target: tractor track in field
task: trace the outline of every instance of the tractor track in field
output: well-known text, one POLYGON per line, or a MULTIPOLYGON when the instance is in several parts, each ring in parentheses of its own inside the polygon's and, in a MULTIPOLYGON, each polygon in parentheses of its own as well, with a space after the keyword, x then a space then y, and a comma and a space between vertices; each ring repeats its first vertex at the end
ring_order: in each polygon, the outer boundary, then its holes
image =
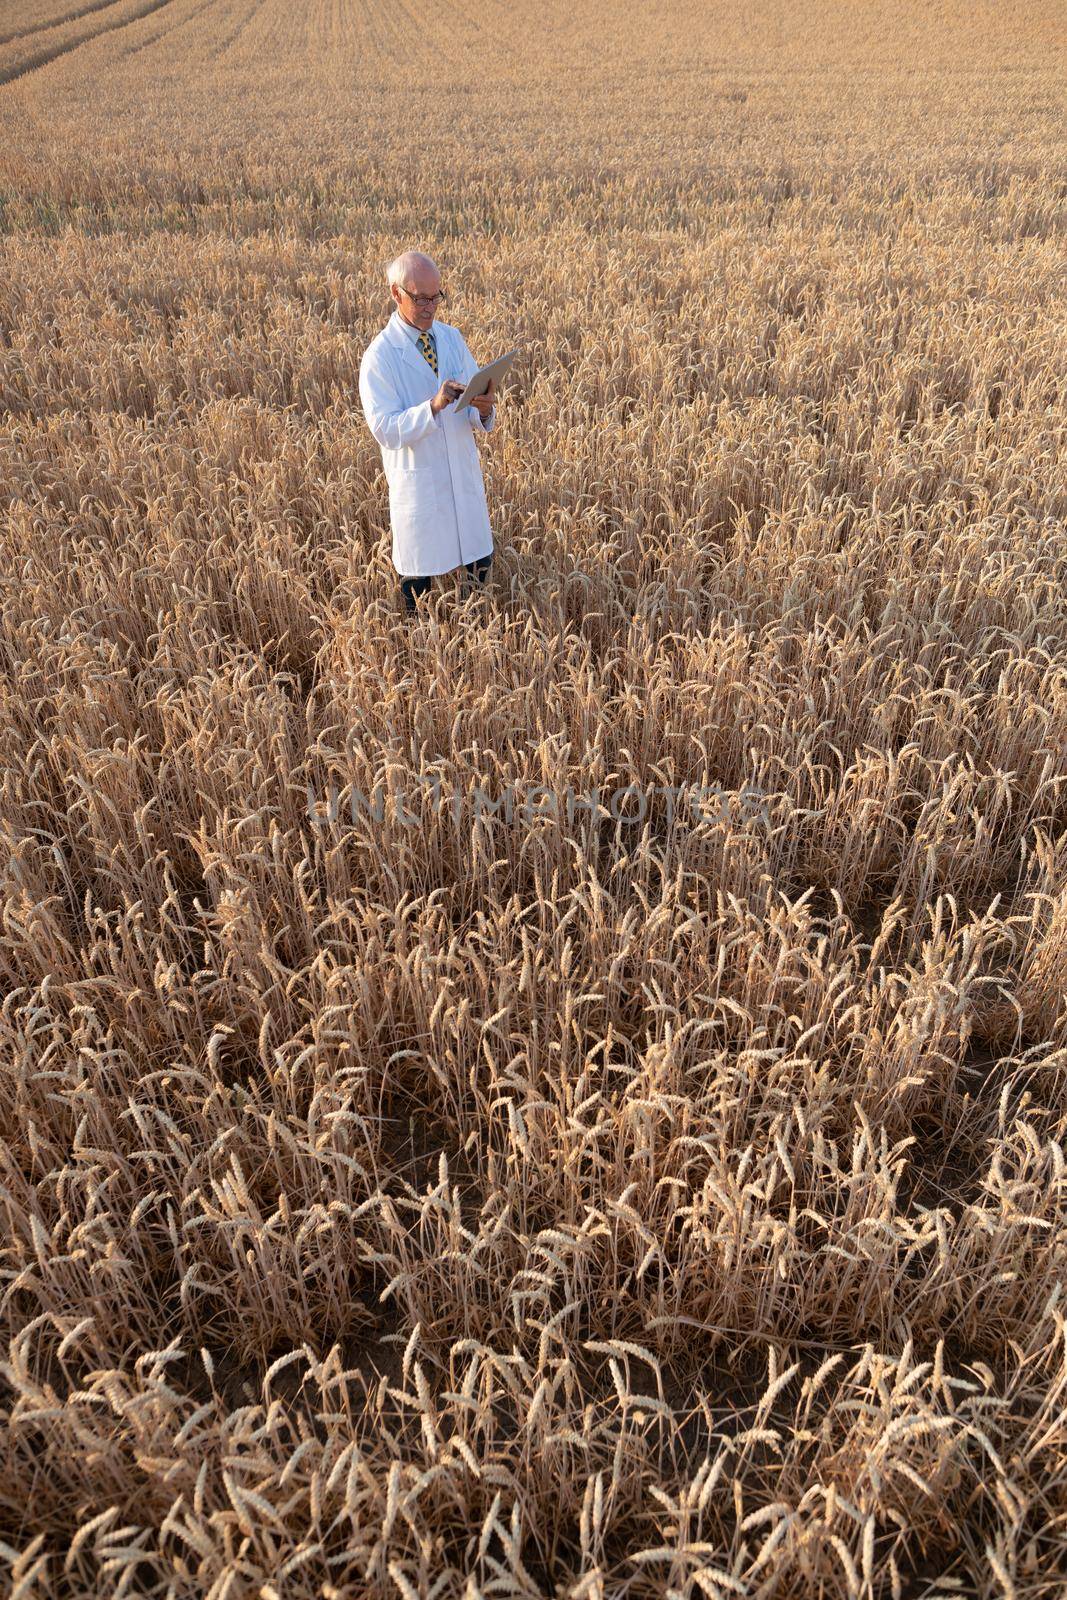
POLYGON ((371 0, 360 0, 361 8, 366 18, 367 34, 372 44, 374 52, 378 59, 398 65, 402 63, 402 54, 395 45, 389 44, 387 30, 384 38, 380 35, 371 0))
POLYGON ((0 47, 65 25, 79 20, 83 17, 118 4, 118 0, 91 0, 93 2, 52 18, 37 22, 21 29, 16 29, 0 35, 0 47))
POLYGON ((173 0, 146 0, 145 4, 133 14, 110 22, 75 39, 54 47, 43 49, 39 54, 17 64, 10 69, 0 66, 0 87, 7 87, 65 55, 72 53, 83 45, 129 26, 163 9, 173 0))
POLYGON ((202 0, 201 4, 185 15, 169 22, 150 37, 132 46, 123 53, 123 59, 128 59, 157 43, 161 39, 187 25, 212 6, 217 4, 217 0, 202 0))
POLYGON ((251 8, 225 39, 217 46, 212 56, 213 63, 218 64, 238 40, 262 9, 265 0, 253 0, 251 8))

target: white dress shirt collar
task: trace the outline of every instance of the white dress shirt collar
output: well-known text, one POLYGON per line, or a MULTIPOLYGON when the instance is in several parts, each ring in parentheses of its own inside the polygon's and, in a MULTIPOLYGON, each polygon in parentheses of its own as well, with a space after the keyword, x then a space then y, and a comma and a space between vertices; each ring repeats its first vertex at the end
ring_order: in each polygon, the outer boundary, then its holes
MULTIPOLYGON (((407 322, 398 311, 395 314, 402 330, 406 333, 413 343, 417 341, 420 336, 421 330, 407 322)), ((436 344, 436 336, 434 333, 434 344, 436 344)), ((430 332, 433 333, 433 328, 431 324, 430 332)))

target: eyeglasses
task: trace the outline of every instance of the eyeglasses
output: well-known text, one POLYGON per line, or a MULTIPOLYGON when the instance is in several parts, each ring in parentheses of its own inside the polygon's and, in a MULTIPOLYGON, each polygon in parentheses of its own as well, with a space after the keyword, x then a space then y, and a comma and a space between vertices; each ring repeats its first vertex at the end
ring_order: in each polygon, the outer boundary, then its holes
POLYGON ((439 291, 434 295, 415 295, 402 286, 402 291, 420 310, 433 307, 447 298, 444 291, 439 291))

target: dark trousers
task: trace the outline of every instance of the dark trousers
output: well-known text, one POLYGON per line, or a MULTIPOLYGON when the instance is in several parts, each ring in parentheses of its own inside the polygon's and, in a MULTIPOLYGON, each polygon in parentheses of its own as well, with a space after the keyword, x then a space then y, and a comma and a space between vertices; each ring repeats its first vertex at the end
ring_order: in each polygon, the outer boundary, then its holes
MULTIPOLYGON (((431 576, 401 577, 400 586, 407 614, 415 614, 415 596, 427 593, 433 580, 431 576)), ((484 583, 492 560, 492 552, 485 556, 464 564, 466 572, 472 576, 478 584, 484 583)))

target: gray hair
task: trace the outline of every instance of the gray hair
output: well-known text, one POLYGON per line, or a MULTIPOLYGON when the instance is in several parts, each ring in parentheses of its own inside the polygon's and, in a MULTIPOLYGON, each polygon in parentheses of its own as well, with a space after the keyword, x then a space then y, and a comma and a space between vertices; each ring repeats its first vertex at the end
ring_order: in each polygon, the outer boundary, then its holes
POLYGON ((387 270, 387 279, 390 287, 407 288, 406 279, 411 269, 417 265, 427 265, 437 270, 435 262, 427 254, 416 251, 405 251, 389 263, 387 270))

